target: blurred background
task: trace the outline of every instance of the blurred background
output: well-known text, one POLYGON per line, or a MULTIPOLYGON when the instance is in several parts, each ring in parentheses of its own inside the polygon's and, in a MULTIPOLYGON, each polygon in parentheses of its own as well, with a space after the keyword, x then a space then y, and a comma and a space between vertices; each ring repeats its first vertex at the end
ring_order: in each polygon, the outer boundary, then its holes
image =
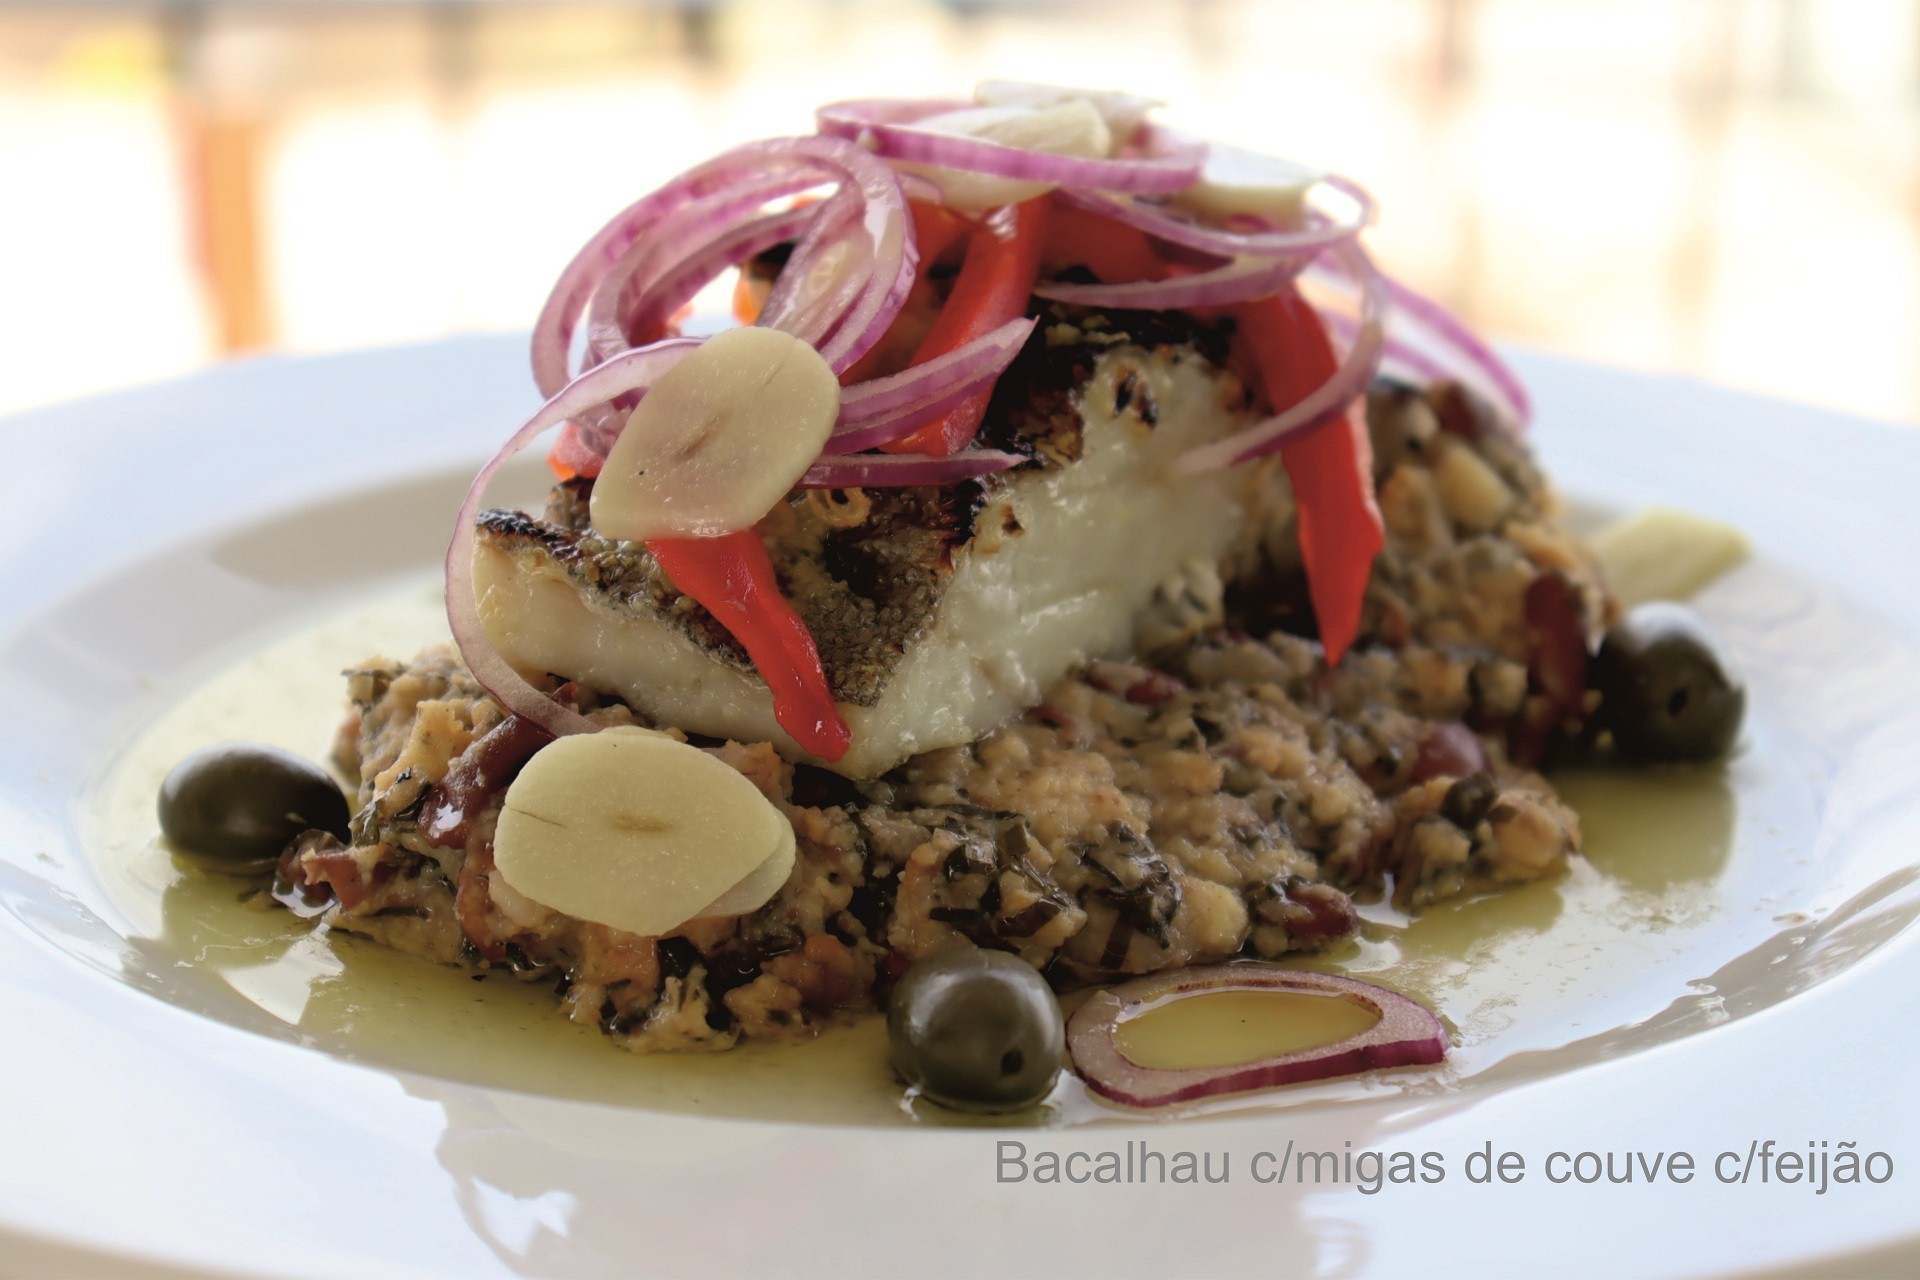
POLYGON ((1920 421, 1920 0, 776 0, 52 3, 0 0, 0 412, 151 380, 260 350, 312 352, 529 326, 555 273, 607 215, 691 163, 738 140, 808 130, 810 107, 832 97, 963 92, 985 76, 1127 88, 1166 98, 1170 123, 1343 170, 1373 188, 1385 210, 1371 241, 1384 265, 1503 341, 1616 364, 1676 372, 1888 418, 1920 421))

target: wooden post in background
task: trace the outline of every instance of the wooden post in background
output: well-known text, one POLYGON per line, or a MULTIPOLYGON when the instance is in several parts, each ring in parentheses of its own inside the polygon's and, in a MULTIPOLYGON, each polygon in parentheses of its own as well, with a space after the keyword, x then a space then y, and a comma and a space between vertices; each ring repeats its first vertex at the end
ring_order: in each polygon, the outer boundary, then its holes
POLYGON ((224 36, 211 27, 207 4, 188 3, 171 6, 167 15, 168 66, 192 255, 200 276, 215 348, 224 355, 267 347, 275 337, 264 267, 262 227, 262 165, 266 128, 262 88, 271 70, 260 63, 271 51, 242 32, 224 36))

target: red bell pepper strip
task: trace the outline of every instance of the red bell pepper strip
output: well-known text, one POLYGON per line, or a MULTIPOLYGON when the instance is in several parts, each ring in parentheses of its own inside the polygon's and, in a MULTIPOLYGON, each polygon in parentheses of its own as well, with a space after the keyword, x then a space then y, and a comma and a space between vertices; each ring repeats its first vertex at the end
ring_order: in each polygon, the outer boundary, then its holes
MULTIPOLYGON (((1335 665, 1357 636, 1362 604, 1373 561, 1384 545, 1383 520, 1374 494, 1371 444, 1362 408, 1351 408, 1341 419, 1282 445, 1281 451, 1296 497, 1300 543, 1310 594, 1328 664, 1335 665)), ((1339 360, 1318 315, 1297 291, 1235 306, 1238 336, 1250 359, 1271 410, 1279 413, 1304 398, 1334 373, 1339 360)))
MULTIPOLYGON (((760 281, 742 264, 738 272, 731 310, 740 325, 752 325, 756 320, 772 287, 772 280, 760 281)), ((812 205, 820 199, 818 195, 802 194, 791 202, 790 208, 797 209, 812 205)))
MULTIPOLYGON (((994 211, 972 231, 962 263, 943 308, 914 354, 911 365, 917 365, 950 352, 1023 315, 1037 279, 1051 206, 1050 198, 1043 196, 994 211)), ((967 446, 977 434, 992 391, 990 386, 955 407, 946 416, 883 448, 889 451, 949 455, 967 446)))
POLYGON ((647 540, 647 547, 676 588, 706 608, 745 649, 772 692, 776 720, 804 750, 829 761, 839 760, 849 749, 852 733, 837 709, 810 630, 782 594, 764 543, 752 528, 716 538, 647 540))
POLYGON ((1168 263, 1153 247, 1147 235, 1139 229, 1071 205, 1056 205, 1049 216, 1043 262, 1055 270, 1076 266, 1085 267, 1103 283, 1113 284, 1165 278, 1170 272, 1168 263))
POLYGON ((934 323, 941 308, 940 293, 931 277, 935 270, 957 268, 976 223, 938 204, 911 200, 908 205, 913 219, 918 255, 915 278, 903 307, 881 339, 839 377, 843 387, 904 371, 934 323))
MULTIPOLYGON (((956 263, 975 224, 960 215, 937 204, 911 200, 909 207, 915 230, 918 259, 915 279, 900 315, 879 342, 839 377, 843 386, 901 371, 923 336, 940 304, 929 276, 931 270, 956 263)), ((744 269, 739 274, 732 302, 733 317, 742 325, 755 324, 773 282, 756 278, 744 269)))
POLYGON ((951 266, 965 250, 965 244, 976 226, 972 221, 940 204, 923 201, 909 201, 909 208, 914 224, 920 272, 939 266, 951 266))
POLYGON ((742 325, 750 325, 754 323, 763 307, 766 295, 772 286, 758 281, 743 268, 738 275, 731 303, 731 310, 736 321, 742 325))

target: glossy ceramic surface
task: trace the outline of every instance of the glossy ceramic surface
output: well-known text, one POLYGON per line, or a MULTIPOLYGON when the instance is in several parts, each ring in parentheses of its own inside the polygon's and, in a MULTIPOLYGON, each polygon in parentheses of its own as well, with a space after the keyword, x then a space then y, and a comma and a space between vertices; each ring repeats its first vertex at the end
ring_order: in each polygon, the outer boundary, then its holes
MULTIPOLYGON (((1341 967, 1415 987, 1451 1020, 1459 1045, 1449 1070, 1292 1091, 1221 1113, 1147 1125, 1076 1103, 1043 1129, 995 1130, 916 1123, 892 1104, 863 1029, 821 1048, 814 1074, 767 1054, 721 1064, 632 1060, 563 1027, 527 992, 460 999, 464 976, 285 934, 276 943, 204 882, 116 835, 141 794, 136 763, 167 721, 264 653, 305 653, 329 629, 346 649, 388 627, 397 646, 434 623, 425 581, 477 456, 531 407, 519 344, 502 338, 314 361, 270 361, 0 424, 8 556, 0 572, 0 1014, 7 1159, 0 1162, 0 1270, 128 1264, 261 1274, 1187 1273, 1704 1274, 1872 1256, 1910 1266, 1920 1218, 1907 1161, 1920 1158, 1920 1110, 1906 1092, 1920 1006, 1920 668, 1920 582, 1906 549, 1920 544, 1920 435, 1669 381, 1532 359, 1544 459, 1564 488, 1597 513, 1659 501, 1727 519, 1751 533, 1758 556, 1699 601, 1749 673, 1754 707, 1743 749, 1722 772, 1684 777, 1567 780, 1589 823, 1593 863, 1565 881, 1406 923, 1381 912, 1341 967), (1231 1162, 1224 1185, 996 1183, 1000 1141, 1039 1151, 1192 1150, 1231 1162), (1852 1140, 1893 1158, 1891 1182, 1830 1188, 1719 1183, 1712 1158, 1769 1139, 1785 1149, 1852 1140), (1378 1187, 1257 1182, 1256 1156, 1292 1150, 1440 1153, 1443 1182, 1378 1187), (1700 1171, 1685 1185, 1549 1183, 1549 1153, 1691 1151, 1700 1171), (1521 1182, 1470 1181, 1466 1160, 1486 1145, 1526 1156, 1521 1182)), ((242 697, 233 722, 272 727, 313 753, 327 725, 242 697)))

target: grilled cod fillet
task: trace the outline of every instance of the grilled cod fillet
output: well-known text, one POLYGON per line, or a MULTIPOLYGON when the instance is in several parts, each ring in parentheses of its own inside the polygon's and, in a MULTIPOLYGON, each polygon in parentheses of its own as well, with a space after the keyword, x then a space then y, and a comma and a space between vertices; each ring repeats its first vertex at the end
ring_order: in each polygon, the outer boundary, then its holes
MULTIPOLYGON (((1224 336, 1181 317, 1060 312, 1043 318, 1027 348, 1000 382, 982 430, 983 443, 1025 453, 1033 460, 1013 471, 942 489, 870 490, 797 495, 761 525, 788 597, 812 630, 853 743, 839 762, 811 761, 855 778, 873 778, 919 752, 973 741, 1040 700, 1047 686, 1090 658, 1124 653, 1155 590, 1198 565, 1222 569, 1239 562, 1292 512, 1283 472, 1274 460, 1199 476, 1175 475, 1173 461, 1188 448, 1240 429, 1256 418, 1244 388, 1223 366, 1224 336)), ((501 654, 531 679, 552 674, 619 697, 657 723, 715 737, 771 742, 791 759, 812 760, 775 723, 769 691, 734 640, 698 606, 675 591, 641 546, 604 540, 587 526, 584 482, 559 488, 544 520, 499 510, 482 514, 475 570, 482 619, 501 654)))

